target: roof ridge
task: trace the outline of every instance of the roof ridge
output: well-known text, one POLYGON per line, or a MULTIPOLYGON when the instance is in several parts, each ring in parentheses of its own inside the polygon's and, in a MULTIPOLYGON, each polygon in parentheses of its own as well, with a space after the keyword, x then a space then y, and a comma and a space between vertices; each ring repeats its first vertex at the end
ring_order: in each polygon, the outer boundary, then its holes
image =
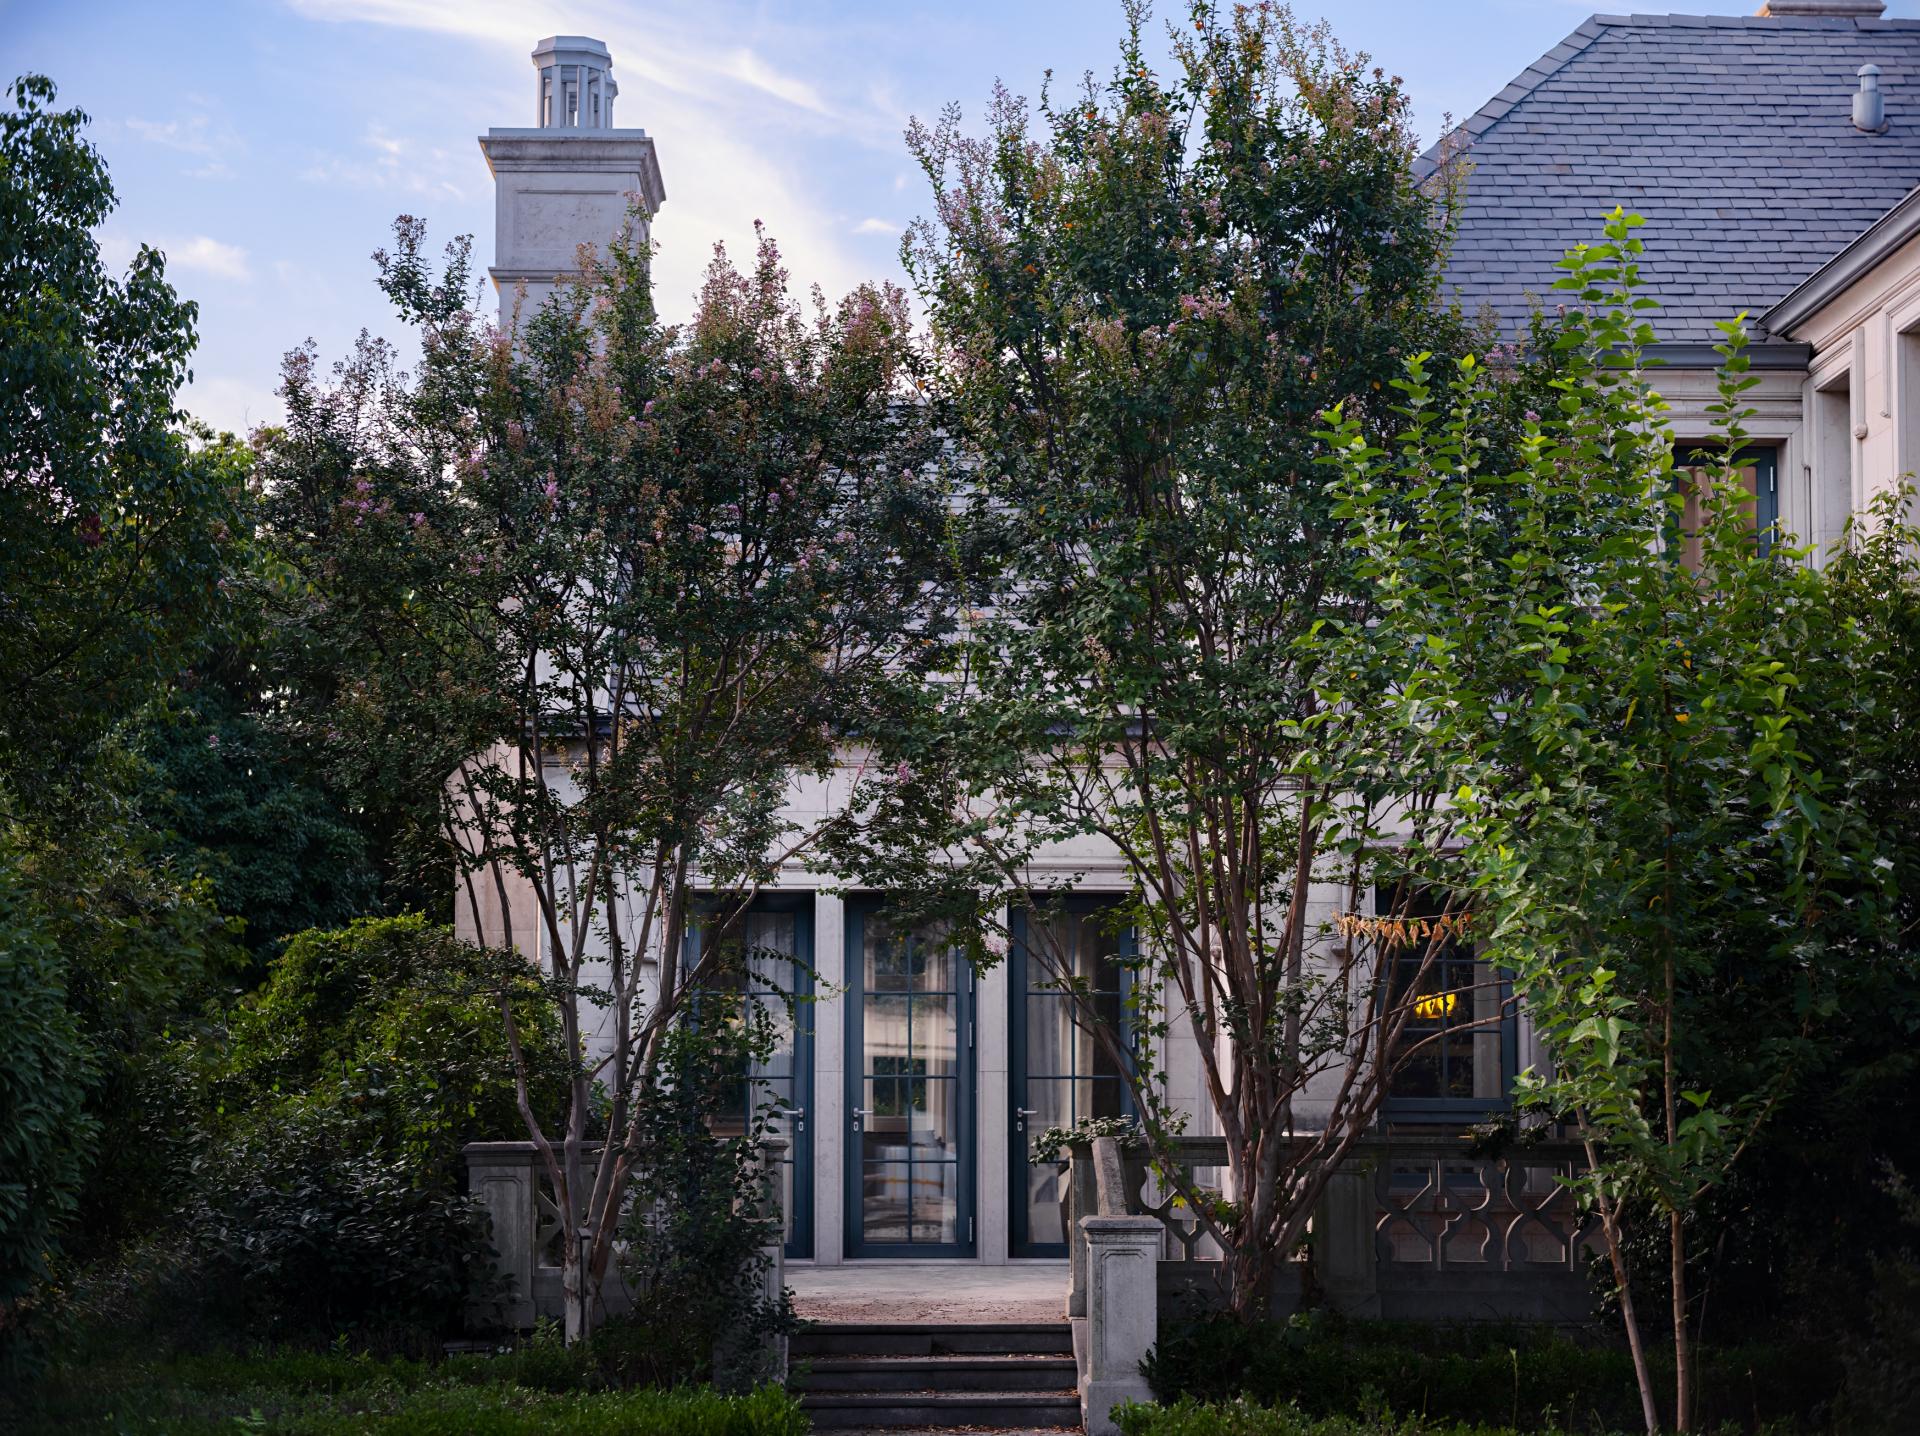
POLYGON ((1512 81, 1471 115, 1441 136, 1414 161, 1413 172, 1416 181, 1423 181, 1439 170, 1456 139, 1464 135, 1466 146, 1470 144, 1535 90, 1598 39, 1606 23, 1621 21, 1628 17, 1593 15, 1584 20, 1560 42, 1527 67, 1512 81))
POLYGON ((1588 23, 1608 27, 1671 28, 1707 28, 1804 29, 1834 31, 1854 29, 1869 31, 1892 29, 1920 30, 1920 19, 1908 17, 1829 15, 1700 15, 1676 13, 1609 13, 1590 15, 1588 23))

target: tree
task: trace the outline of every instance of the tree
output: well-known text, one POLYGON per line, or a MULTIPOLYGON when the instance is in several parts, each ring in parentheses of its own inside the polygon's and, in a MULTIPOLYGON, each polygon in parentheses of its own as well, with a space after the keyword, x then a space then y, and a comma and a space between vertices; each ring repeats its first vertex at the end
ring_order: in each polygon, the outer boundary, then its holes
POLYGON ((373 835, 351 806, 356 795, 341 792, 321 768, 321 755, 278 718, 279 695, 261 691, 274 673, 288 673, 258 642, 227 643, 184 675, 182 685, 143 712, 132 738, 143 761, 138 800, 143 820, 163 832, 165 848, 186 871, 208 878, 217 907, 238 919, 258 975, 289 938, 304 931, 334 927, 380 909, 383 894, 373 835))
POLYGON ((1421 1001, 1472 1002, 1474 991, 1426 992, 1457 931, 1447 843, 1455 816, 1370 711, 1402 657, 1368 637, 1376 607, 1344 542, 1317 416, 1342 401, 1356 419, 1381 419, 1407 353, 1471 337, 1436 301, 1445 212, 1412 179, 1414 145, 1399 84, 1276 7, 1219 12, 1193 4, 1169 80, 1147 66, 1137 5, 1116 73, 1058 106, 1043 96, 1037 135, 1023 102, 999 94, 986 138, 965 138, 956 111, 910 137, 935 189, 936 215, 912 231, 903 254, 929 308, 954 424, 978 493, 1002 525, 999 567, 920 718, 887 734, 844 860, 879 883, 965 918, 981 953, 1005 942, 1008 912, 1046 908, 1079 882, 1034 865, 1052 844, 1097 836, 1119 855, 1144 955, 1133 1019, 1118 1031, 1042 936, 1034 957, 1127 1074, 1167 1178, 1227 1253, 1234 1310, 1263 1315, 1273 1276, 1297 1248, 1328 1176, 1372 1122, 1399 1066, 1431 1040, 1408 1032, 1421 1001), (1182 1122, 1156 1081, 1151 1045, 1176 1025, 1189 1033, 1228 1152, 1232 1201, 1198 1190, 1169 1147, 1182 1122), (1379 913, 1356 911, 1377 888, 1379 913))
POLYGON ((33 75, 13 83, 13 108, 0 116, 0 535, 0 667, 11 695, 0 718, 0 757, 24 802, 44 783, 56 787, 102 735, 163 685, 197 647, 222 604, 223 548, 239 525, 231 467, 197 452, 178 424, 176 397, 194 344, 194 308, 165 283, 163 255, 143 245, 122 279, 106 273, 93 232, 116 203, 103 160, 80 133, 88 118, 78 110, 55 111, 53 83, 33 75))
POLYGON ((225 927, 200 887, 159 859, 128 800, 136 779, 116 730, 184 670, 224 614, 227 549, 240 524, 242 494, 228 446, 198 442, 182 428, 175 400, 193 345, 193 310, 165 281, 163 256, 144 245, 123 277, 105 270, 93 232, 115 204, 104 161, 84 138, 85 114, 55 109, 52 82, 34 75, 15 81, 0 121, 0 680, 7 697, 0 719, 0 963, 11 1057, 0 1121, 8 1184, 0 1201, 5 1250, 0 1322, 10 1343, 77 1225, 94 1249, 113 1238, 150 1190, 155 1147, 142 1136, 140 1089, 159 1034, 189 1016, 228 954, 225 927))
POLYGON ((1629 1230, 1642 1220, 1663 1230, 1675 1371, 1674 1425, 1689 1430, 1693 1397, 1687 1219, 1736 1163, 1832 1032, 1847 975, 1890 936, 1885 838, 1862 800, 1880 753, 1861 742, 1886 688, 1873 641, 1783 535, 1758 535, 1740 468, 1747 367, 1740 321, 1726 322, 1716 444, 1692 470, 1676 466, 1673 435, 1639 353, 1653 335, 1639 294, 1640 218, 1615 211, 1600 243, 1575 248, 1560 284, 1578 304, 1557 344, 1566 362, 1544 416, 1530 413, 1518 467, 1490 464, 1487 434, 1499 422, 1488 379, 1469 361, 1435 381, 1423 356, 1410 363, 1400 432, 1377 447, 1344 415, 1336 430, 1344 496, 1387 641, 1419 659, 1383 704, 1430 763, 1451 768, 1464 870, 1488 958, 1506 968, 1553 1065, 1522 1076, 1523 1098, 1577 1130, 1589 1163, 1577 1184, 1598 1214, 1637 1367, 1648 1431, 1661 1428, 1635 1315, 1629 1230))
MULTIPOLYGON (((563 1248, 568 1338, 588 1332, 633 1173, 637 1123, 668 1032, 738 944, 710 943, 690 966, 682 962, 697 891, 715 895, 723 934, 783 862, 803 860, 820 838, 783 808, 792 782, 829 774, 840 734, 885 730, 898 700, 940 650, 952 554, 946 493, 929 477, 940 454, 900 293, 869 288, 805 317, 791 299, 775 245, 764 237, 750 272, 717 253, 690 324, 665 326, 653 310, 646 251, 616 241, 581 284, 505 333, 470 314, 464 242, 438 277, 421 255, 419 225, 402 219, 382 285, 423 340, 419 374, 403 383, 381 347, 366 342, 327 385, 302 353, 286 369, 287 424, 261 459, 271 525, 301 584, 293 620, 342 657, 338 690, 305 695, 301 721, 347 760, 395 772, 412 793, 432 793, 431 829, 477 932, 522 899, 538 932, 508 934, 543 971, 566 1051, 582 1054, 558 1125, 519 1104, 557 1206, 577 1224, 563 1248)), ((510 1007, 502 1006, 510 1043, 524 1047, 510 1007)))

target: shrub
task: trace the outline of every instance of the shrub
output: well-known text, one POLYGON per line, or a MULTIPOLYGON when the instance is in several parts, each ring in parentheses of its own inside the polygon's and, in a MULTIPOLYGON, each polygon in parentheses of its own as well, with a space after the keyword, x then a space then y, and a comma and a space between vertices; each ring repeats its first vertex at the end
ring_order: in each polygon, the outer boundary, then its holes
MULTIPOLYGON (((1920 1252, 1907 1244, 1875 1259, 1868 1303, 1869 1319, 1863 1339, 1848 1343, 1846 1354, 1848 1416, 1864 1430, 1920 1431, 1920 1252)), ((1883 1185, 1895 1203, 1908 1237, 1920 1232, 1920 1196, 1898 1171, 1888 1170, 1883 1185)))
MULTIPOLYGON (((1243 1396, 1268 1406, 1295 1403, 1310 1417, 1346 1416, 1373 1407, 1454 1422, 1497 1420, 1521 1430, 1637 1428, 1641 1420, 1631 1360, 1623 1349, 1575 1340, 1549 1329, 1518 1327, 1436 1327, 1307 1316, 1284 1322, 1243 1324, 1222 1316, 1168 1323, 1143 1366, 1157 1399, 1223 1401, 1243 1396)), ((1698 1374, 1701 1428, 1721 1421, 1824 1420, 1842 1382, 1835 1353, 1812 1345, 1703 1349, 1698 1374)))
POLYGON ((523 1131, 498 1001, 507 992, 521 1009, 521 1032, 534 1066, 534 1100, 553 1104, 567 1071, 561 1048, 518 958, 465 947, 447 929, 409 916, 357 921, 342 929, 296 934, 262 988, 230 1015, 228 1043, 205 1058, 209 1104, 184 1222, 188 1259, 171 1295, 215 1329, 240 1323, 278 1338, 379 1331, 402 1348, 457 1326, 467 1302, 491 1297, 492 1267, 483 1219, 465 1194, 461 1147, 470 1140, 516 1137, 523 1131))
POLYGON ((292 1098, 352 1115, 352 1146, 408 1158, 424 1181, 457 1184, 461 1147, 468 1141, 524 1137, 514 1091, 513 1067, 498 1003, 502 990, 515 993, 517 1019, 533 1069, 531 1095, 538 1111, 558 1108, 568 1068, 548 1004, 540 1001, 532 974, 514 956, 473 949, 419 915, 358 920, 341 929, 305 931, 291 938, 264 985, 234 1012, 215 1090, 229 1112, 263 1111, 292 1098))
POLYGON ((10 1360, 31 1294, 46 1276, 62 1220, 75 1209, 88 1164, 95 1125, 82 1107, 94 1070, 77 1020, 67 1007, 64 965, 11 852, 0 845, 0 1035, 0 1218, 0 1365, 10 1360))
POLYGON ((768 1136, 772 1108, 759 1103, 741 1126, 748 1099, 747 1073, 772 1049, 772 1016, 761 1002, 742 1002, 736 993, 701 993, 695 1017, 671 1027, 661 1040, 659 1076, 637 1103, 634 1200, 624 1231, 629 1243, 622 1265, 638 1296, 627 1348, 631 1359, 653 1364, 656 1380, 714 1379, 731 1382, 751 1377, 764 1338, 794 1325, 789 1298, 764 1292, 769 1247, 781 1239, 778 1211, 765 1201, 761 1143, 768 1136))
POLYGON ((1295 1406, 1263 1407, 1241 1399, 1219 1404, 1204 1404, 1185 1399, 1169 1407, 1126 1403, 1113 1413, 1124 1436, 1510 1436, 1512 1428, 1443 1422, 1433 1423, 1417 1417, 1402 1418, 1383 1413, 1356 1417, 1312 1417, 1295 1406))
POLYGON ((731 1396, 696 1387, 610 1391, 598 1384, 591 1353, 538 1340, 502 1353, 432 1361, 354 1353, 337 1341, 324 1350, 285 1348, 242 1354, 230 1351, 166 1355, 120 1342, 94 1349, 74 1349, 42 1382, 12 1390, 0 1385, 0 1431, 34 1433, 133 1429, 184 1436, 252 1430, 330 1436, 388 1433, 392 1436, 432 1436, 453 1432, 492 1436, 555 1432, 690 1436, 801 1436, 808 1428, 796 1401, 773 1386, 731 1396))
POLYGON ((199 1304, 216 1322, 274 1336, 308 1332, 328 1334, 351 1328, 421 1328, 441 1332, 457 1325, 468 1299, 486 1296, 493 1273, 483 1218, 465 1195, 421 1181, 418 1168, 403 1156, 364 1147, 350 1119, 324 1108, 287 1104, 212 1151, 199 1166, 199 1187, 187 1218, 199 1304))

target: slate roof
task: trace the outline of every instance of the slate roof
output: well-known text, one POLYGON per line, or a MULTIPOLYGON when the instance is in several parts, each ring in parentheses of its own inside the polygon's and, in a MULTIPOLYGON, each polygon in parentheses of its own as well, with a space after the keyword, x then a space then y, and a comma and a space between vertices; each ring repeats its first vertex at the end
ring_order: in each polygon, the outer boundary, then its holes
MULTIPOLYGON (((1857 18, 1634 16, 1596 15, 1585 22, 1455 131, 1472 166, 1446 284, 1470 313, 1490 305, 1508 332, 1525 326, 1529 292, 1551 307, 1557 259, 1572 243, 1597 236, 1601 217, 1616 204, 1646 216, 1645 291, 1662 302, 1651 316, 1662 342, 1695 343, 1718 338, 1712 324, 1745 308, 1755 320, 1882 216, 1920 181, 1920 22, 1857 18), (1859 65, 1879 65, 1889 127, 1883 135, 1862 134, 1850 122, 1859 65)), ((1441 146, 1420 162, 1430 176, 1441 146)))

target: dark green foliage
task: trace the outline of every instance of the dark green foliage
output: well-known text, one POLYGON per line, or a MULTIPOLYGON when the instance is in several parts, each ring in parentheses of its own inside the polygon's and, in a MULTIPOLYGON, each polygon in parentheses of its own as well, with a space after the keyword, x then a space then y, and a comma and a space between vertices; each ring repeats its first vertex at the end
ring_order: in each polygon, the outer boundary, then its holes
POLYGON ((102 735, 164 685, 202 644, 207 623, 223 608, 224 548, 239 525, 234 473, 218 448, 197 452, 176 424, 175 400, 194 342, 194 309, 164 281, 164 256, 143 245, 123 278, 103 268, 94 232, 116 205, 104 162, 82 136, 84 113, 54 110, 54 85, 30 76, 11 86, 11 107, 0 113, 0 536, 0 667, 8 694, 0 715, 0 758, 30 808, 43 785, 57 786, 102 735))
POLYGON ((1511 1436, 1512 1428, 1387 1415, 1314 1417, 1292 1406, 1271 1407, 1243 1401, 1208 1403, 1183 1400, 1169 1407, 1128 1403, 1115 1411, 1123 1436, 1511 1436))
POLYGON ((615 1436, 804 1436, 808 1426, 796 1400, 774 1387, 728 1396, 704 1388, 622 1389, 599 1375, 596 1350, 539 1340, 487 1356, 460 1356, 437 1361, 377 1357, 336 1344, 328 1350, 258 1349, 248 1354, 162 1355, 116 1343, 65 1364, 32 1388, 0 1389, 0 1429, 32 1436, 81 1430, 138 1430, 163 1436, 227 1436, 246 1430, 331 1436, 360 1436, 364 1433, 442 1433, 448 1436, 542 1436, 549 1432, 615 1436))
POLYGON ((351 1116, 356 1148, 408 1159, 422 1184, 459 1184, 459 1150, 467 1141, 515 1139, 524 1133, 514 1094, 514 1070, 500 1014, 500 994, 512 991, 530 1064, 530 1091, 537 1111, 556 1111, 569 1070, 535 981, 523 962, 467 947, 450 930, 410 915, 357 921, 339 930, 302 932, 291 939, 260 990, 235 1009, 213 1087, 217 1104, 242 1125, 270 1123, 294 1108, 336 1111, 351 1116))
MULTIPOLYGON (((39 1277, 63 1277, 78 1260, 91 1258, 168 1211, 191 1147, 181 1138, 192 1122, 170 1131, 168 1117, 178 1112, 167 1045, 196 1022, 199 1009, 234 956, 226 926, 207 900, 204 884, 186 883, 143 851, 141 835, 112 800, 59 795, 62 824, 30 824, 15 818, 9 793, 0 788, 0 990, 4 990, 4 1100, 0 1100, 0 1185, 21 1172, 20 1185, 0 1197, 0 1309, 0 1348, 21 1335, 39 1277)), ((97 762, 111 778, 110 753, 97 762)))
POLYGON ((196 683, 143 723, 142 750, 151 770, 142 786, 141 807, 148 820, 166 831, 168 846, 184 866, 208 879, 219 910, 242 920, 244 940, 256 963, 264 964, 293 932, 338 926, 375 910, 381 895, 366 833, 349 818, 343 801, 313 770, 311 757, 295 739, 248 706, 245 692, 203 672, 196 683))
POLYGON ((693 1021, 677 1024, 662 1041, 660 1076, 636 1102, 634 1203, 625 1228, 629 1245, 622 1266, 637 1290, 635 1319, 651 1339, 631 1346, 653 1363, 659 1380, 737 1379, 764 1338, 792 1327, 794 1321, 787 1292, 770 1299, 764 1289, 771 1248, 781 1240, 781 1218, 768 1197, 761 1144, 772 1132, 773 1109, 759 1104, 741 1130, 743 1076, 772 1049, 772 1018, 763 1004, 743 1003, 735 993, 705 992, 693 1021))
POLYGON ((493 1270, 483 1220, 469 1199, 445 1183, 423 1184, 419 1169, 403 1155, 368 1146, 354 1119, 344 1113, 295 1107, 277 1112, 217 1146, 195 1167, 196 1191, 185 1221, 196 1264, 186 1292, 210 1326, 248 1335, 331 1334, 349 1329, 454 1331, 469 1297, 485 1297, 493 1270))
POLYGON ((0 1216, 0 1367, 5 1362, 25 1313, 16 1309, 48 1274, 49 1260, 57 1245, 59 1226, 76 1208, 98 1126, 82 1105, 94 1074, 93 1054, 66 999, 65 968, 44 912, 30 888, 16 854, 0 844, 0 1216))
POLYGON ((1879 1186, 1895 1210, 1902 1239, 1896 1247, 1883 1239, 1871 1272, 1863 1337, 1848 1344, 1844 1353, 1848 1384, 1846 1411, 1862 1430, 1894 1432, 1920 1430, 1920 1244, 1920 1196, 1900 1173, 1888 1168, 1879 1186))
POLYGON ((184 1225, 189 1255, 178 1297, 208 1326, 325 1337, 345 1328, 437 1335, 456 1328, 466 1301, 488 1297, 491 1269, 485 1233, 466 1197, 461 1147, 471 1140, 514 1138, 521 1128, 499 1001, 509 992, 520 1013, 536 1104, 556 1106, 568 1069, 532 979, 518 959, 469 948, 417 915, 295 935, 263 986, 233 1012, 227 1042, 204 1061, 208 1116, 184 1225))
MULTIPOLYGON (((1585 1343, 1540 1328, 1438 1327, 1312 1319, 1247 1325, 1218 1316, 1164 1326, 1160 1343, 1144 1366, 1157 1399, 1223 1401, 1243 1396, 1263 1405, 1295 1405, 1309 1417, 1354 1417, 1377 1409, 1442 1422, 1491 1423, 1527 1431, 1601 1432, 1639 1427, 1640 1409, 1631 1357, 1622 1347, 1585 1343)), ((1772 1421, 1817 1428, 1831 1415, 1843 1381, 1838 1356, 1831 1348, 1802 1344, 1701 1350, 1698 1429, 1772 1421)), ((1671 1354, 1654 1362, 1663 1380, 1671 1380, 1671 1354)))
MULTIPOLYGON (((1720 1341, 1761 1339, 1780 1333, 1847 1341, 1852 1385, 1878 1383, 1866 1368, 1881 1361, 1887 1327, 1884 1304, 1889 1280, 1897 1297, 1902 1247, 1911 1241, 1893 1173, 1920 1173, 1920 973, 1912 940, 1920 894, 1920 753, 1911 736, 1920 726, 1920 561, 1897 518, 1910 498, 1891 490, 1876 501, 1850 552, 1837 556, 1826 572, 1840 617, 1863 628, 1884 678, 1847 705, 1825 696, 1831 677, 1817 666, 1803 680, 1805 706, 1833 716, 1809 728, 1804 739, 1828 774, 1847 775, 1892 861, 1899 943, 1862 945, 1824 974, 1833 991, 1826 1040, 1807 1048, 1799 1080, 1743 1163, 1703 1204, 1694 1241, 1704 1329, 1720 1341)), ((1789 983, 1762 985, 1767 973, 1744 961, 1736 969, 1748 1003, 1792 1010, 1798 997, 1789 983)), ((1706 1057, 1743 1040, 1738 1009, 1701 1046, 1706 1057)), ((1920 1328, 1920 1312, 1909 1312, 1907 1330, 1920 1328)))
POLYGON ((132 768, 111 735, 190 663, 228 607, 222 581, 243 495, 234 446, 180 428, 174 402, 193 344, 193 309, 165 283, 162 255, 143 247, 122 278, 105 272, 94 233, 116 203, 102 159, 83 138, 84 114, 55 110, 53 84, 34 76, 15 82, 0 113, 0 692, 0 850, 4 850, 6 1060, 9 1089, 0 1118, 9 1149, 0 1159, 0 1231, 5 1231, 0 1342, 15 1336, 27 1272, 60 1272, 63 1250, 97 1251, 147 1212, 153 1191, 165 1187, 166 1147, 150 1141, 140 1097, 157 1046, 190 1017, 227 955, 227 935, 205 892, 162 862, 126 803, 132 768), (21 1135, 56 1119, 68 1129, 56 1140, 21 1135))

